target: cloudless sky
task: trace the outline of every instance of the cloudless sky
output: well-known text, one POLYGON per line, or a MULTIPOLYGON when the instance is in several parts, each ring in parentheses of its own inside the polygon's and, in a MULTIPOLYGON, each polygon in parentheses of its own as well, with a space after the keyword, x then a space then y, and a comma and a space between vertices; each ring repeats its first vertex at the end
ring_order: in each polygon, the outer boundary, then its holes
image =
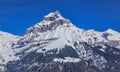
POLYGON ((108 29, 109 28, 111 28, 119 32, 120 32, 120 0, 0 0, 0 31, 3 31, 11 33, 17 35, 22 35, 26 32, 24 31, 31 26, 32 26, 41 21, 45 15, 50 14, 48 13, 53 12, 57 10, 58 10, 61 12, 62 16, 66 18, 72 20, 70 21, 78 27, 81 28, 88 30, 89 29, 94 29, 98 31, 104 31, 108 29))

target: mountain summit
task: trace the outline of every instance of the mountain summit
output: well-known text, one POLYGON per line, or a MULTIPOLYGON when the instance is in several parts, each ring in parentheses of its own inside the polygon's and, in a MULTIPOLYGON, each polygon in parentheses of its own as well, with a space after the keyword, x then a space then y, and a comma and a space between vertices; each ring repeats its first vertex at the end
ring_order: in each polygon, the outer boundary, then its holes
MULTIPOLYGON (((53 18, 54 20, 58 18, 62 18, 61 19, 63 18, 60 13, 61 12, 58 11, 50 13, 48 15, 44 16, 45 21, 48 17, 49 20, 49 18, 53 18)), ((53 20, 52 19, 52 21, 53 21, 53 20)))
POLYGON ((119 72, 120 64, 120 33, 117 32, 113 30, 109 29, 108 30, 103 32, 99 32, 94 30, 86 30, 78 28, 73 24, 69 20, 62 17, 59 11, 56 11, 44 16, 44 19, 42 21, 27 29, 25 35, 21 37, 14 42, 11 43, 11 46, 8 47, 13 50, 13 54, 16 58, 13 60, 9 60, 4 66, 2 63, 2 67, 4 67, 4 71, 2 68, 3 71, 8 72, 21 72, 22 69, 22 72, 119 72))

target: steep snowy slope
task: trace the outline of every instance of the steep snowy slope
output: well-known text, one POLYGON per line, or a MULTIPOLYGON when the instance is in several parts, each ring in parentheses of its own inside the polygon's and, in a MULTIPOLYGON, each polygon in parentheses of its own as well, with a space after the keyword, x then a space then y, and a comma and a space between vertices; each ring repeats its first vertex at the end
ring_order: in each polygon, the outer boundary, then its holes
POLYGON ((16 59, 16 57, 14 51, 12 49, 12 44, 17 41, 19 37, 17 36, 12 35, 8 33, 0 31, 0 69, 4 67, 1 66, 5 64, 9 61, 12 61, 16 59))

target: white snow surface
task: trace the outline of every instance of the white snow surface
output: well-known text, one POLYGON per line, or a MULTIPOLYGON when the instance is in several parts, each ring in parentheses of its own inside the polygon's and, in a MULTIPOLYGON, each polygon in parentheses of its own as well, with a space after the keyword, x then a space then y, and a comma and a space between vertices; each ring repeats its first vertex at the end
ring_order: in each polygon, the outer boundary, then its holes
POLYGON ((62 48, 64 48, 65 44, 66 44, 65 39, 61 38, 57 40, 50 43, 46 46, 41 49, 40 49, 36 52, 43 52, 43 53, 45 52, 41 50, 44 49, 46 50, 44 51, 47 51, 55 49, 60 49, 58 51, 62 48))
POLYGON ((111 29, 108 29, 108 30, 104 32, 109 33, 108 40, 120 40, 120 33, 111 29))
MULTIPOLYGON (((17 41, 19 37, 17 36, 15 36, 11 34, 4 32, 0 31, 0 64, 5 64, 10 61, 16 60, 18 58, 13 54, 15 54, 11 46, 11 44, 17 41)), ((3 71, 3 67, 0 66, 0 67, 3 71)))
POLYGON ((55 62, 61 62, 59 63, 66 62, 78 62, 82 61, 78 58, 66 57, 64 59, 60 58, 56 58, 52 60, 55 62))

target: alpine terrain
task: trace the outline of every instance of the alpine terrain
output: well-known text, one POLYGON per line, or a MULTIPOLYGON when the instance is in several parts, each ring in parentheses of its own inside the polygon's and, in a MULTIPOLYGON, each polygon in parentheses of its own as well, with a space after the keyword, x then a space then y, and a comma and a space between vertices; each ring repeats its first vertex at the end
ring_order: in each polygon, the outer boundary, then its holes
POLYGON ((103 32, 100 32, 92 30, 86 30, 78 28, 69 20, 62 17, 59 11, 56 11, 46 15, 42 21, 27 29, 23 37, 12 35, 8 33, 2 32, 0 32, 0 72, 120 72, 120 33, 111 29, 109 29, 103 32))

